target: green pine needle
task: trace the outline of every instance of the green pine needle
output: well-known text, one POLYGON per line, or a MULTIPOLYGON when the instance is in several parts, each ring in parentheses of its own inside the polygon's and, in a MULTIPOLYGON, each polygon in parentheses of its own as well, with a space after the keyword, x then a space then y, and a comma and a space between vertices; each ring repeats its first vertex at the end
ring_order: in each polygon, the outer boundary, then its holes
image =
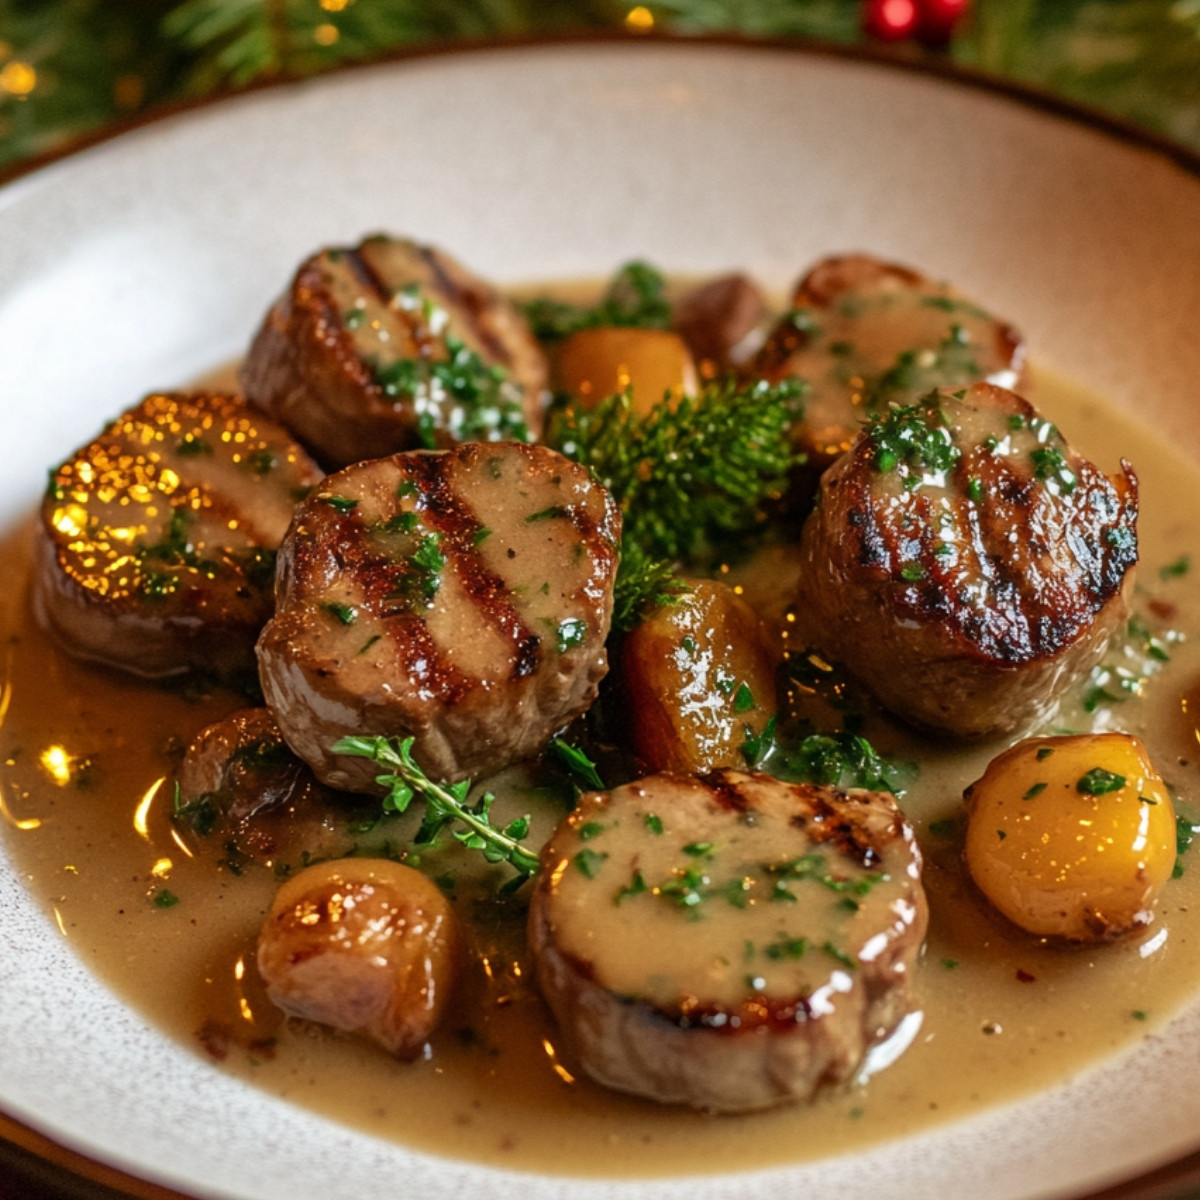
POLYGON ((620 560, 614 587, 614 600, 612 628, 620 632, 628 632, 637 627, 651 611, 663 605, 671 603, 690 590, 689 585, 677 575, 670 562, 649 557, 636 542, 623 537, 620 549, 620 560))
POLYGON ((623 543, 627 557, 633 545, 646 559, 693 562, 723 543, 756 532, 766 524, 768 503, 783 493, 794 457, 788 432, 799 411, 800 382, 790 381, 774 386, 759 382, 743 388, 730 383, 710 384, 697 397, 659 403, 645 418, 635 414, 628 394, 612 396, 590 410, 569 404, 549 432, 550 441, 567 457, 582 464, 611 492, 624 513, 623 543))

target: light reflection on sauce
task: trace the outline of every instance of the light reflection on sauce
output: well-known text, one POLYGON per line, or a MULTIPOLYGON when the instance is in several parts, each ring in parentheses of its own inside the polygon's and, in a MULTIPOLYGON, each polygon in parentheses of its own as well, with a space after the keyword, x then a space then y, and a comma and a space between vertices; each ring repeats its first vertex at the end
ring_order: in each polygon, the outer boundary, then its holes
MULTIPOLYGON (((513 1168, 612 1176, 760 1168, 894 1138, 1044 1087, 1154 1030, 1200 985, 1200 849, 1164 893, 1157 921, 1138 937, 1114 947, 1054 949, 1021 935, 987 912, 962 871, 954 822, 962 789, 1002 746, 950 749, 917 739, 894 742, 922 758, 922 773, 905 803, 924 851, 934 921, 916 985, 921 1007, 881 1058, 912 1042, 890 1066, 874 1060, 870 1081, 805 1107, 721 1120, 657 1107, 596 1088, 559 1058, 555 1033, 528 976, 519 916, 459 883, 458 906, 472 920, 477 954, 458 1011, 418 1062, 399 1064, 367 1045, 282 1018, 267 1000, 253 966, 255 935, 276 887, 273 869, 251 865, 240 876, 216 865, 225 849, 182 834, 170 820, 168 780, 181 748, 198 729, 242 703, 229 695, 190 697, 68 662, 28 625, 19 588, 0 598, 0 625, 8 636, 10 663, 0 699, 0 809, 19 868, 77 949, 134 1007, 217 1064, 271 1092, 376 1134, 454 1157, 471 1157, 513 1168), (76 768, 51 784, 38 749, 53 746, 76 768), (160 908, 153 899, 168 876, 176 904, 160 908)), ((1159 579, 1158 569, 1187 553, 1200 565, 1200 478, 1159 452, 1136 426, 1097 419, 1094 400, 1039 375, 1036 400, 1085 451, 1109 468, 1124 454, 1138 466, 1143 492, 1141 600, 1170 605, 1177 628, 1200 630, 1200 605, 1188 580, 1159 579)), ((1110 724, 1141 736, 1186 806, 1200 801, 1194 707, 1200 692, 1200 637, 1177 647, 1143 699, 1112 705, 1110 724)), ((18 577, 28 570, 27 529, 0 547, 18 577)), ((750 596, 780 585, 769 565, 762 580, 734 570, 728 576, 750 596)), ((433 853, 422 863, 434 876, 452 864, 453 855, 433 853)), ((526 793, 516 798, 523 810, 537 800, 526 793)))

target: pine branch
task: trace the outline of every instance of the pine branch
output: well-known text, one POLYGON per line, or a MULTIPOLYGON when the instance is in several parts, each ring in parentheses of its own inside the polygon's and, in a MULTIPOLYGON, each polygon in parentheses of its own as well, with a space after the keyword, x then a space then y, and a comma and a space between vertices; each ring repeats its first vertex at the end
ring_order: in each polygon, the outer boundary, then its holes
POLYGON ((690 561, 733 537, 743 537, 765 526, 767 503, 782 494, 794 458, 788 431, 796 413, 801 384, 795 382, 772 386, 761 383, 742 388, 729 384, 709 384, 698 397, 660 403, 645 418, 635 415, 628 395, 611 396, 592 409, 570 404, 547 435, 563 454, 584 465, 611 491, 624 513, 623 544, 634 545, 649 559, 690 561))

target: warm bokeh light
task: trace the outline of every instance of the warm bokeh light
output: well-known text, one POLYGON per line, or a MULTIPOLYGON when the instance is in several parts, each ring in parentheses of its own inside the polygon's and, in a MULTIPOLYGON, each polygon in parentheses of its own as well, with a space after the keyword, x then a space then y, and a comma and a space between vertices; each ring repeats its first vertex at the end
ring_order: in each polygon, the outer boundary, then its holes
POLYGON ((635 32, 644 32, 652 29, 655 23, 653 14, 647 7, 638 5, 630 10, 625 17, 625 24, 628 29, 635 32))
POLYGON ((0 71, 0 90, 18 99, 24 99, 36 88, 38 78, 37 73, 31 65, 25 62, 15 60, 6 64, 0 71))

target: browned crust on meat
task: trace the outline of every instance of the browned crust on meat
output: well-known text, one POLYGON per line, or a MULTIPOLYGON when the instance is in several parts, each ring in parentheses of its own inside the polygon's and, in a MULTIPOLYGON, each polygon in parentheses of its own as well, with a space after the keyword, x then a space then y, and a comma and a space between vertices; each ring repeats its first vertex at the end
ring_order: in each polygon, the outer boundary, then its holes
POLYGON ((603 647, 610 620, 620 513, 607 493, 592 484, 586 472, 546 447, 517 443, 468 443, 447 452, 412 452, 357 465, 328 478, 300 511, 279 556, 279 610, 258 644, 264 692, 291 746, 332 786, 376 792, 374 766, 330 753, 339 737, 353 733, 416 738, 413 755, 429 773, 448 780, 484 773, 531 754, 590 703, 608 664, 603 647), (552 509, 560 530, 547 540, 529 497, 549 495, 563 502, 552 509), (419 568, 421 546, 436 546, 436 580, 419 568), (558 615, 578 624, 578 637, 561 645, 558 615), (348 624, 341 630, 329 611, 341 611, 348 624), (488 472, 503 461, 503 479, 488 472))
POLYGON ((151 677, 194 669, 229 677, 254 670, 253 642, 273 607, 273 554, 298 497, 321 477, 318 468, 278 425, 230 394, 152 393, 54 471, 42 508, 32 602, 39 618, 72 653, 151 677))
MULTIPOLYGON (((963 444, 944 491, 918 488, 905 492, 889 485, 876 468, 875 445, 866 433, 823 477, 819 502, 803 532, 801 603, 814 644, 849 667, 894 712, 916 723, 971 737, 1013 730, 1045 714, 1063 688, 1090 668, 1123 618, 1137 554, 1138 479, 1127 462, 1110 478, 1063 442, 1062 463, 1076 481, 1068 493, 1037 478, 1022 456, 995 454, 979 443, 963 444)), ((1027 423, 1037 419, 1033 407, 1013 393, 981 384, 966 391, 966 403, 995 410, 994 432, 1003 438, 1007 416, 1027 423)))
POLYGON ((547 370, 544 357, 518 310, 492 287, 436 248, 375 236, 354 247, 322 251, 300 265, 288 289, 265 315, 239 374, 247 398, 281 422, 330 468, 431 444, 447 448, 456 440, 439 418, 427 429, 411 397, 389 396, 377 380, 331 290, 328 273, 332 264, 347 266, 367 294, 406 329, 402 335, 393 330, 393 337, 413 342, 401 355, 431 362, 446 357, 441 336, 430 333, 417 316, 402 318, 392 303, 399 281, 383 278, 372 259, 372 245, 390 242, 404 246, 431 276, 430 296, 449 313, 448 331, 479 348, 487 362, 507 371, 520 396, 525 425, 535 437, 540 431, 547 370))
MULTIPOLYGON (((920 856, 908 827, 890 796, 783 782, 755 773, 719 769, 700 777, 670 774, 655 775, 608 793, 589 793, 546 845, 530 911, 530 939, 541 984, 574 1059, 601 1083, 661 1100, 721 1111, 740 1111, 811 1096, 854 1075, 867 1049, 893 1031, 909 1009, 911 974, 928 919, 919 877, 920 856), (648 885, 664 862, 646 863, 647 843, 624 840, 636 836, 643 808, 651 809, 685 836, 712 837, 718 844, 739 829, 782 816, 799 834, 779 855, 806 854, 802 847, 826 846, 835 852, 826 868, 849 884, 859 866, 887 872, 888 890, 876 897, 876 915, 849 937, 872 945, 857 963, 828 961, 828 983, 788 995, 748 985, 735 1002, 684 987, 667 1003, 659 982, 655 998, 614 989, 612 901, 602 879, 623 879, 631 865, 645 868, 648 885), (581 877, 572 866, 585 829, 587 847, 616 856, 615 876, 581 877), (627 830, 618 844, 607 841, 606 829, 627 830), (588 953, 573 947, 585 928, 588 953), (698 816, 702 810, 717 820, 714 826, 698 816)), ((623 919, 644 925, 666 900, 638 893, 651 907, 623 919)), ((638 951, 657 973, 667 970, 650 946, 638 951)), ((830 892, 823 891, 819 906, 835 903, 830 892)), ((668 936, 688 937, 686 922, 668 936)), ((732 912, 714 893, 706 900, 732 912)), ((664 834, 647 834, 658 847, 664 834)))
MULTIPOLYGON (((910 266, 859 253, 830 256, 817 262, 796 284, 791 300, 793 309, 832 310, 842 299, 888 294, 920 294, 947 301, 969 302, 953 289, 940 285, 910 266)), ((837 415, 826 400, 819 419, 801 418, 792 429, 797 449, 806 458, 808 466, 800 472, 796 485, 809 496, 816 476, 836 459, 853 441, 865 416, 854 386, 846 385, 845 400, 837 406, 837 415)), ((821 381, 810 377, 811 364, 805 354, 814 344, 813 334, 786 317, 771 330, 751 366, 751 374, 775 382, 797 375, 815 384, 821 381)), ((1025 343, 1017 328, 1005 321, 988 317, 989 346, 982 347, 991 364, 976 374, 964 373, 953 379, 941 379, 936 382, 960 387, 980 380, 1018 389, 1025 385, 1025 343)), ((879 362, 873 368, 880 372, 890 364, 879 362)), ((860 379, 857 388, 860 393, 865 380, 860 379)), ((923 345, 912 349, 934 349, 923 345)))

